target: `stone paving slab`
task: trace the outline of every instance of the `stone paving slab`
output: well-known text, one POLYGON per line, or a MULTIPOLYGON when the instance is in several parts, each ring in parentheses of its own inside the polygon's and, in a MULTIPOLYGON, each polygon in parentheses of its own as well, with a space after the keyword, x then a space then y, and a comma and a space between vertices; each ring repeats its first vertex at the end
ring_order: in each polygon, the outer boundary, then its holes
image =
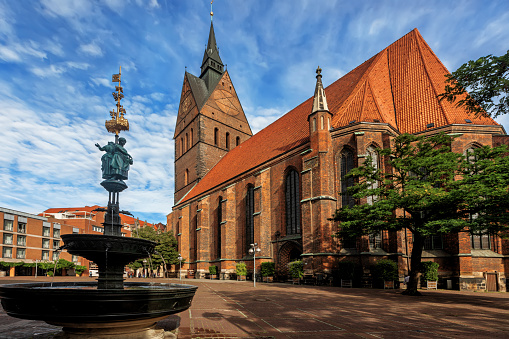
MULTIPOLYGON (((302 286, 286 284, 259 284, 254 288, 251 282, 196 280, 183 278, 182 283, 188 283, 199 287, 190 309, 166 319, 166 323, 179 322, 178 337, 182 339, 201 338, 248 338, 269 339, 298 338, 398 338, 406 339, 423 338, 509 338, 509 293, 482 293, 451 291, 422 291, 423 297, 402 296, 399 290, 387 290, 302 286)), ((51 338, 61 329, 41 322, 11 318, 0 309, 0 338, 31 338, 42 339, 51 338)), ((0 277, 0 283, 28 282, 33 281, 33 277, 0 277)), ((56 277, 55 281, 80 279, 85 281, 90 278, 56 277)), ((39 277, 36 281, 47 281, 51 278, 39 277)), ((179 283, 177 279, 164 280, 179 283)), ((164 282, 162 278, 153 280, 159 282, 164 282)), ((131 279, 145 281, 151 279, 131 279)), ((159 323, 164 328, 164 321, 159 323)))

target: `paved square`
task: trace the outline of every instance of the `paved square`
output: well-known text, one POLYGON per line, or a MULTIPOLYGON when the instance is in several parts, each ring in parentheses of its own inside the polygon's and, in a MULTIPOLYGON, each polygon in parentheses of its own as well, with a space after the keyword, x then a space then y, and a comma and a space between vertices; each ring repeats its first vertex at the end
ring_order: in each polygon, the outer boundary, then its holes
MULTIPOLYGON (((388 338, 488 338, 492 339, 509 338, 509 293, 500 293, 445 291, 422 291, 423 297, 411 297, 402 295, 400 290, 389 290, 302 286, 286 284, 268 284, 260 283, 254 288, 251 282, 196 280, 186 279, 182 283, 192 284, 199 287, 190 309, 172 317, 180 322, 178 333, 179 339, 200 338, 388 338)), ((0 314, 0 338, 52 338, 60 329, 41 322, 17 319, 7 316, 3 310, 0 314)), ((0 283, 28 282, 34 279, 20 277, 0 278, 0 283)), ((87 280, 88 278, 57 277, 54 281, 77 279, 87 280)), ((162 279, 154 280, 163 283, 162 279)), ((149 279, 133 279, 146 281, 149 279)))

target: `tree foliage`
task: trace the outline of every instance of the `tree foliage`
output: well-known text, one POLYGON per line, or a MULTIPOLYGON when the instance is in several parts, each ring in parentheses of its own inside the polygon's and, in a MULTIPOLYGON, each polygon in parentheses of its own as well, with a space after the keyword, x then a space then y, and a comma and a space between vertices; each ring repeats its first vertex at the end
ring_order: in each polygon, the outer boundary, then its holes
POLYGON ((177 248, 177 241, 174 236, 172 231, 166 232, 158 232, 153 228, 148 226, 144 226, 135 233, 133 231, 133 237, 149 240, 156 242, 155 251, 150 257, 139 259, 129 265, 133 269, 137 269, 143 267, 143 261, 145 260, 150 263, 145 265, 148 267, 151 263, 153 269, 162 265, 166 264, 167 271, 171 265, 179 264, 177 248))
POLYGON ((451 151, 452 136, 441 134, 428 137, 403 134, 395 138, 393 148, 378 150, 380 155, 385 159, 385 170, 379 169, 372 164, 372 159, 368 157, 363 164, 351 171, 348 176, 355 178, 356 184, 348 189, 348 194, 353 196, 357 203, 352 207, 345 206, 337 210, 333 219, 341 222, 337 235, 344 239, 383 231, 407 229, 412 233, 413 242, 410 278, 406 293, 417 294, 418 275, 425 239, 429 236, 439 236, 460 231, 467 228, 475 232, 499 232, 505 230, 509 219, 506 212, 509 206, 508 196, 509 178, 509 157, 502 156, 509 151, 504 147, 495 148, 483 147, 476 149, 472 158, 451 151), (367 197, 372 197, 372 203, 364 203, 367 197))
POLYGON ((493 117, 509 113, 509 49, 506 54, 498 57, 490 55, 474 60, 469 61, 461 66, 454 73, 446 75, 446 83, 445 92, 439 95, 439 98, 444 99, 450 102, 456 102, 457 107, 464 107, 468 112, 472 113, 476 116, 483 115, 489 115, 493 117))

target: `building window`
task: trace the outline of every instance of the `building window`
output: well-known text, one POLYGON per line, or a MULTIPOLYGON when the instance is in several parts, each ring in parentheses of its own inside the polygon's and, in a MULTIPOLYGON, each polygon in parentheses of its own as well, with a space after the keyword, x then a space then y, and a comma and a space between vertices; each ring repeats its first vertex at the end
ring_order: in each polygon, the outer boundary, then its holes
POLYGON ((181 155, 184 154, 184 140, 182 136, 180 139, 180 140, 181 155))
POLYGON ((214 145, 218 146, 219 140, 219 132, 218 128, 215 128, 214 131, 214 145))
POLYGON ((5 247, 4 245, 2 253, 3 258, 12 258, 12 248, 10 247, 5 247))
POLYGON ((316 130, 316 118, 313 118, 312 123, 312 132, 315 132, 316 130))
POLYGON ((286 187, 285 191, 286 213, 286 230, 287 234, 300 234, 300 190, 299 175, 297 171, 292 169, 287 175, 285 181, 286 187))
POLYGON ((189 170, 187 169, 185 169, 184 178, 184 186, 187 186, 189 182, 188 179, 189 181, 189 170))
POLYGON ((226 134, 226 149, 230 149, 230 135, 228 131, 226 134))
POLYGON ((382 247, 382 232, 377 232, 379 233, 375 233, 369 234, 369 246, 370 250, 379 249, 383 248, 382 247))
POLYGON ((17 238, 17 245, 20 246, 26 246, 26 236, 24 236, 18 235, 17 238))
POLYGON ((238 135, 236 138, 236 145, 237 147, 240 143, 240 138, 238 135))
POLYGON ((16 258, 19 259, 25 259, 25 254, 26 252, 24 248, 17 248, 16 253, 16 258))
POLYGON ((18 222, 18 233, 26 233, 26 223, 20 222, 18 222))
POLYGON ((217 258, 221 259, 221 234, 222 220, 223 214, 222 207, 223 201, 222 197, 219 197, 219 202, 217 210, 217 218, 218 222, 217 226, 216 243, 216 248, 217 258))
POLYGON ((320 129, 323 130, 324 128, 324 118, 322 115, 320 118, 320 129))
POLYGON ((102 227, 94 226, 93 227, 93 231, 97 232, 104 233, 104 229, 102 227))
POLYGON ((48 239, 42 239, 42 248, 47 249, 51 248, 50 247, 50 240, 48 239))
POLYGON ((42 235, 45 237, 50 237, 50 231, 51 231, 50 227, 43 227, 43 231, 42 235))
POLYGON ((59 252, 55 251, 54 251, 52 255, 52 260, 56 262, 57 261, 59 260, 59 252))
MULTIPOLYGON (((367 157, 366 161, 371 160, 371 164, 375 170, 378 170, 379 166, 378 165, 378 158, 379 160, 378 154, 375 149, 374 147, 370 146, 367 149, 367 157)), ((367 199, 367 203, 371 205, 375 202, 377 197, 375 196, 368 196, 367 199)), ((371 184, 370 189, 374 189, 378 188, 379 184, 377 180, 371 184)))
POLYGON ((78 228, 73 228, 72 233, 75 234, 79 234, 79 230, 81 229, 78 228))
POLYGON ((49 260, 49 252, 50 251, 44 250, 43 249, 41 259, 44 260, 49 260))
POLYGON ((13 243, 13 236, 12 234, 4 233, 3 236, 3 244, 8 245, 12 245, 13 243))
POLYGON ((340 161, 340 171, 341 191, 341 195, 342 207, 354 207, 354 200, 352 196, 348 194, 347 189, 354 185, 354 180, 352 177, 346 178, 346 176, 354 167, 354 156, 352 150, 346 150, 341 154, 340 161))
POLYGON ((78 261, 78 256, 76 255, 72 255, 72 261, 73 263, 77 263, 78 261))
POLYGON ((13 220, 10 220, 4 219, 4 230, 7 231, 13 231, 13 220))
POLYGON ((59 248, 60 246, 60 241, 58 240, 53 240, 53 249, 55 249, 55 250, 59 248))
POLYGON ((475 233, 471 235, 471 245, 472 249, 491 249, 491 238, 489 233, 475 233))
POLYGON ((193 133, 194 135, 193 130, 191 127, 190 132, 190 147, 192 147, 194 143, 194 140, 193 133))
POLYGON ((60 238, 60 229, 54 229, 53 232, 53 237, 56 238, 60 238))
POLYGON ((246 203, 246 252, 250 248, 250 244, 254 243, 254 186, 249 184, 247 188, 246 203))
POLYGON ((185 138, 186 142, 186 146, 185 146, 186 148, 186 152, 189 148, 189 138, 188 133, 186 133, 185 138))
POLYGON ((434 235, 430 236, 427 236, 424 241, 424 244, 423 249, 426 250, 436 250, 443 249, 443 242, 442 235, 434 235))

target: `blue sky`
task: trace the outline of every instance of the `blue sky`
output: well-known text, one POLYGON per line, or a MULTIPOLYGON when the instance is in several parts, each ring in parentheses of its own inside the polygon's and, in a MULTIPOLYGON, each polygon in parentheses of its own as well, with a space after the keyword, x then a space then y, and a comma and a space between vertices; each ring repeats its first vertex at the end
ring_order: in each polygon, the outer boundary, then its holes
MULTIPOLYGON (((125 98, 123 102, 132 129, 122 134, 127 140, 126 148, 134 159, 128 182, 129 188, 120 195, 121 208, 144 220, 164 223, 173 203, 174 148, 173 135, 181 88, 185 69, 198 76, 210 25, 210 1, 198 0, 16 0, 0 0, 0 206, 31 213, 39 213, 48 208, 107 204, 107 193, 101 186, 100 158, 102 154, 93 144, 103 145, 114 138, 103 126, 115 104, 111 95, 115 87, 110 78, 121 67, 125 98)), ((438 1, 228 0, 216 0, 213 5, 215 33, 221 57, 227 67, 253 131, 258 131, 312 95, 315 84, 315 68, 320 65, 325 86, 331 83, 413 29, 418 28, 424 38, 449 70, 453 71, 465 62, 488 54, 501 55, 509 48, 509 1, 438 1)), ((508 129, 509 116, 496 120, 508 129)))

